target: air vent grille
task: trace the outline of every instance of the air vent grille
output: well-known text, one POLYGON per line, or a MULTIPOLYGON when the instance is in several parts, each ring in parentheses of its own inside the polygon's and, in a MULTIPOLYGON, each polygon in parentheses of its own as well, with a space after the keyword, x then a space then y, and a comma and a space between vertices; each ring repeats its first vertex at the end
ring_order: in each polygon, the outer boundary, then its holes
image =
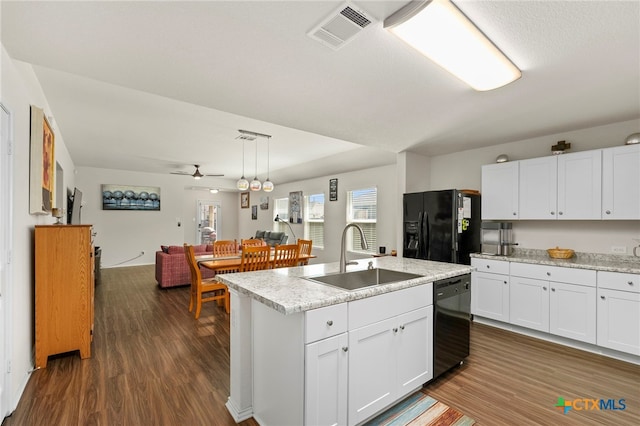
POLYGON ((340 48, 349 41, 352 40, 374 21, 364 12, 360 10, 356 10, 347 3, 345 3, 322 21, 319 25, 312 29, 307 35, 313 39, 320 42, 324 45, 336 50, 340 48))

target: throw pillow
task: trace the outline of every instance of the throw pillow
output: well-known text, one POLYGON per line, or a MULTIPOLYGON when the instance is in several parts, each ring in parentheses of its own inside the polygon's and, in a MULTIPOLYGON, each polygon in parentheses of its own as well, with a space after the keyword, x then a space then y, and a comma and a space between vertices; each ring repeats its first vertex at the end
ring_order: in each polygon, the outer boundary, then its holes
POLYGON ((161 245, 161 251, 168 254, 169 250, 167 249, 170 247, 163 245, 161 245))

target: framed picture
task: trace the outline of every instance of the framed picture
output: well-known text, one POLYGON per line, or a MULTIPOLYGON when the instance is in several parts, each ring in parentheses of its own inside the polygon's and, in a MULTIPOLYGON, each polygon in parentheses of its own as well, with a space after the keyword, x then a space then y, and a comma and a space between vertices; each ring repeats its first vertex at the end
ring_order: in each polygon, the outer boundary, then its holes
POLYGON ((337 201, 338 197, 338 178, 334 178, 329 180, 329 200, 332 201, 337 201))
POLYGON ((260 209, 263 210, 268 210, 269 206, 269 197, 267 196, 262 196, 260 202, 260 209))
POLYGON ((53 206, 55 158, 54 159, 55 136, 50 124, 45 115, 42 109, 32 105, 31 110, 30 139, 30 214, 48 214, 51 210, 53 206))
POLYGON ((150 186, 137 186, 117 184, 101 184, 102 198, 102 210, 123 210, 146 211, 160 211, 161 200, 160 195, 160 187, 150 186))
POLYGON ((257 205, 253 205, 251 208, 251 216, 252 220, 257 220, 257 205))
POLYGON ((289 192, 289 223, 302 223, 303 215, 303 194, 301 190, 296 192, 289 192))
POLYGON ((240 195, 241 208, 249 208, 249 204, 250 194, 249 192, 242 192, 240 195))

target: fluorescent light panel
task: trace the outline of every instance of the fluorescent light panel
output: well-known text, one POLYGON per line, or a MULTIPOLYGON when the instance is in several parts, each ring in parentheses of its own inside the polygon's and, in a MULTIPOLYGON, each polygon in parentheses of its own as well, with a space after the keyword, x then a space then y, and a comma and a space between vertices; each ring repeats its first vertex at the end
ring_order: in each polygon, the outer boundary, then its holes
POLYGON ((478 91, 486 91, 501 87, 521 77, 521 72, 454 4, 447 0, 429 0, 425 1, 412 2, 385 20, 384 27, 443 68, 478 91))

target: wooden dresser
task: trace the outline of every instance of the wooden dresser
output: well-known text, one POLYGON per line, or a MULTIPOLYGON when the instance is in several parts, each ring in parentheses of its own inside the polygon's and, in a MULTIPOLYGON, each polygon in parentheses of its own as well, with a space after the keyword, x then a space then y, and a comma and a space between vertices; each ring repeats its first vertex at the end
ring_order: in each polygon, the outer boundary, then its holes
POLYGON ((35 227, 35 368, 46 368, 48 356, 78 350, 82 359, 90 358, 94 316, 94 253, 91 225, 44 225, 35 227))

